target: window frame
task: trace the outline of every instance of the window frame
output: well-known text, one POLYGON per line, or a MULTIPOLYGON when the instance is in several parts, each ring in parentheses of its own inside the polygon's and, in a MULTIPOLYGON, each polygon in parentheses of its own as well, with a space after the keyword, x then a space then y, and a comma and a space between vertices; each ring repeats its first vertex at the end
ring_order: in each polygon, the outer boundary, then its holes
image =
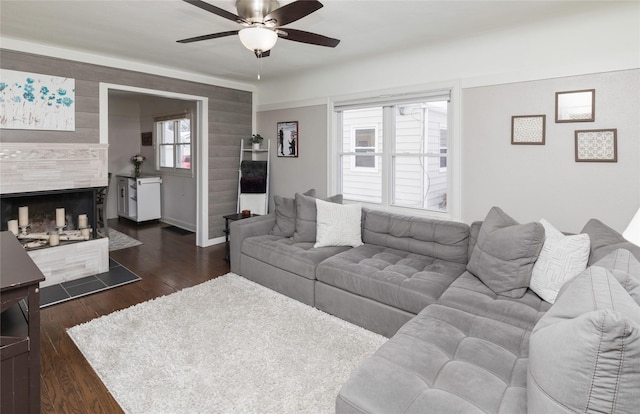
MULTIPOLYGON (((441 211, 396 205, 392 204, 394 179, 393 174, 393 160, 397 155, 426 156, 437 155, 432 151, 419 154, 405 154, 392 152, 395 146, 394 125, 382 125, 385 138, 382 143, 382 153, 376 153, 380 158, 381 167, 387 171, 382 173, 382 203, 375 203, 345 199, 345 203, 357 203, 369 208, 446 220, 461 221, 461 202, 460 133, 460 84, 456 82, 416 87, 400 88, 392 91, 386 90, 329 99, 328 111, 331 135, 329 142, 328 178, 328 189, 330 193, 342 193, 342 156, 351 154, 343 153, 342 134, 342 109, 355 109, 357 104, 362 108, 385 104, 394 106, 403 103, 425 100, 438 101, 431 98, 444 92, 449 96, 447 108, 447 123, 445 127, 448 133, 447 141, 446 164, 442 171, 447 177, 447 204, 446 211, 441 211)), ((440 145, 437 150, 438 155, 442 153, 440 145)))
POLYGON ((378 126, 373 124, 363 124, 356 127, 355 126, 351 128, 351 134, 354 138, 351 143, 351 153, 345 153, 348 154, 353 154, 351 161, 352 170, 364 173, 371 172, 371 173, 378 172, 380 167, 380 162, 376 162, 376 158, 381 154, 376 151, 379 147, 379 135, 378 126), (358 147, 355 139, 357 130, 373 130, 374 134, 374 147, 358 147), (369 167, 357 166, 357 156, 364 156, 374 158, 374 167, 369 167), (362 153, 357 152, 359 148, 373 149, 373 151, 362 153))
POLYGON ((195 173, 194 163, 195 159, 195 141, 193 125, 193 118, 190 113, 185 111, 184 113, 175 114, 157 117, 154 117, 154 140, 155 146, 154 150, 155 158, 155 170, 163 174, 179 176, 193 177, 195 173), (184 168, 176 166, 179 164, 177 147, 188 145, 191 159, 189 168, 184 168), (190 139, 188 144, 179 142, 178 134, 180 133, 179 123, 185 119, 189 121, 190 139), (161 166, 161 159, 162 147, 168 147, 169 145, 172 149, 174 167, 161 166), (163 127, 165 122, 173 122, 174 126, 173 143, 162 143, 163 127))

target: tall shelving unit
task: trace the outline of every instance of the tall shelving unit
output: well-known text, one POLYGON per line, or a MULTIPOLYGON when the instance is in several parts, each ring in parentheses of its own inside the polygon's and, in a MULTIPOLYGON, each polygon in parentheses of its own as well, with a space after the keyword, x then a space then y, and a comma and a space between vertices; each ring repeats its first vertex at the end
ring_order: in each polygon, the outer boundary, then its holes
MULTIPOLYGON (((249 139, 247 145, 245 145, 245 140, 242 138, 240 150, 240 164, 238 180, 238 191, 237 212, 239 213, 243 210, 249 210, 254 214, 266 215, 268 211, 269 193, 270 147, 270 141, 266 139, 266 148, 261 147, 258 149, 253 147, 249 139), (263 176, 264 183, 263 187, 257 192, 252 191, 246 192, 249 183, 245 182, 251 179, 256 186, 259 186, 260 177, 243 177, 243 164, 245 161, 258 161, 255 165, 256 169, 253 171, 258 171, 262 169, 264 177, 263 176), (243 178, 246 179, 243 186, 243 178)), ((245 170, 251 166, 244 164, 245 170)))

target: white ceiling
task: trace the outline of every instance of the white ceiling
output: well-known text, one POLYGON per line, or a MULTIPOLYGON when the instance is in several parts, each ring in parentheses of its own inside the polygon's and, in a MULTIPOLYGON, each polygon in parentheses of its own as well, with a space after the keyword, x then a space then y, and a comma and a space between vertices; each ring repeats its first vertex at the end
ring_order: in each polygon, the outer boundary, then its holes
MULTIPOLYGON (((237 24, 179 0, 141 0, 127 1, 115 0, 49 1, 0 0, 0 34, 2 38, 24 41, 164 67, 243 82, 254 82, 259 69, 263 77, 278 78, 325 65, 336 65, 371 55, 426 46, 541 21, 553 23, 553 19, 609 6, 612 2, 570 1, 446 1, 321 0, 324 8, 287 26, 340 39, 341 43, 334 49, 304 44, 280 39, 271 52, 271 56, 260 60, 242 46, 237 36, 222 38, 187 44, 178 44, 175 40, 240 28, 237 24)), ((235 0, 207 0, 213 4, 236 14, 235 0)), ((292 1, 280 1, 281 6, 292 1)))

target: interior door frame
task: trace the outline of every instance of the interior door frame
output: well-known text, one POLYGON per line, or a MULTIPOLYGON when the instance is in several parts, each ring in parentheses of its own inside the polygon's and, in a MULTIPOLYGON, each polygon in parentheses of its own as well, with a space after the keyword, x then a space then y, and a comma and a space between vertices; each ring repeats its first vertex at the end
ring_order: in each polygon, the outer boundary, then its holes
POLYGON ((202 247, 209 246, 215 244, 215 240, 210 240, 208 234, 209 217, 208 204, 208 173, 209 168, 208 145, 209 138, 208 133, 208 97, 158 90, 101 82, 99 90, 99 142, 104 145, 109 143, 109 133, 108 122, 109 114, 108 103, 109 91, 124 91, 175 99, 187 100, 196 102, 196 144, 197 148, 196 157, 196 169, 195 173, 196 181, 196 245, 202 247))

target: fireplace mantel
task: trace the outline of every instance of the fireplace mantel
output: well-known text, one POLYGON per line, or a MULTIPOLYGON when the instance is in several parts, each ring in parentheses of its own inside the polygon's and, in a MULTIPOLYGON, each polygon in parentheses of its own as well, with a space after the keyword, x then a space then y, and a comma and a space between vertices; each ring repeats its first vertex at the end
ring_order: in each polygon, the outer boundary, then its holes
POLYGON ((0 143, 0 174, 2 181, 0 188, 0 193, 4 194, 39 191, 58 190, 76 188, 103 187, 108 185, 108 145, 104 144, 38 143, 0 143))

